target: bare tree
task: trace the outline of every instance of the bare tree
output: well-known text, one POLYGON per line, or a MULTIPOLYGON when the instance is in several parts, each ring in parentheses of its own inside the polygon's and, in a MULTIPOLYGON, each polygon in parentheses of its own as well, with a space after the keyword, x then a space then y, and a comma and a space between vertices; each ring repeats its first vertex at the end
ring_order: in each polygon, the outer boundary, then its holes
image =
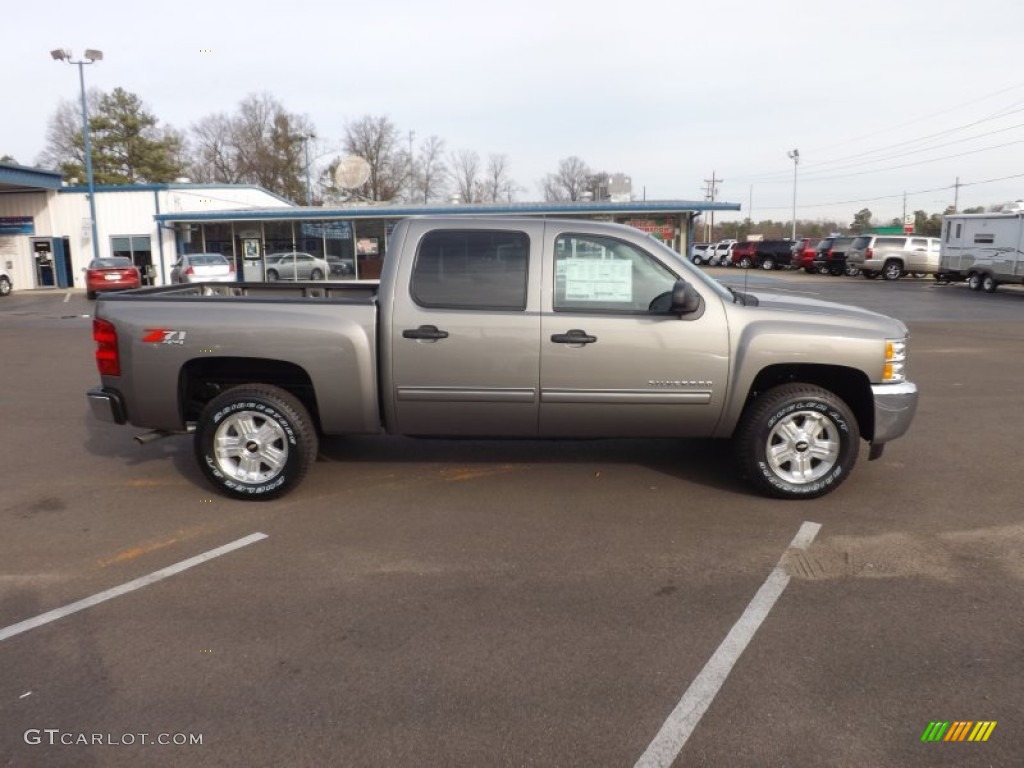
POLYGON ((305 196, 305 142, 316 133, 307 117, 287 112, 278 101, 267 93, 245 97, 234 116, 218 113, 204 118, 192 127, 190 173, 197 181, 232 183, 253 183, 293 200, 303 200, 305 196))
POLYGON ((399 199, 410 182, 411 166, 408 153, 404 152, 399 144, 399 132, 390 119, 384 116, 366 116, 346 126, 344 144, 346 152, 364 158, 370 166, 370 173, 367 182, 358 192, 364 198, 376 201, 389 201, 399 199))
POLYGON ((476 151, 465 149, 452 153, 450 157, 450 174, 457 193, 462 203, 469 203, 480 202, 481 185, 479 180, 480 166, 480 157, 476 151))
POLYGON ((236 147, 233 120, 223 113, 217 113, 205 117, 192 126, 190 138, 191 156, 189 167, 189 175, 195 181, 207 183, 215 182, 230 183, 238 183, 242 177, 242 171, 236 147))
POLYGON ((588 189, 588 179, 593 175, 586 163, 578 157, 573 156, 560 160, 558 170, 555 174, 548 174, 543 181, 542 188, 545 201, 554 202, 577 201, 583 199, 583 195, 588 189))
POLYGON ((424 203, 443 198, 445 193, 444 184, 447 174, 447 169, 443 157, 445 142, 436 135, 432 135, 421 143, 415 169, 414 184, 416 199, 424 203))
MULTIPOLYGON (((35 163, 40 166, 60 169, 68 180, 73 174, 73 168, 83 168, 85 164, 84 142, 82 132, 82 119, 80 102, 76 100, 62 100, 48 123, 45 148, 36 158, 35 163)), ((96 88, 90 88, 87 93, 87 106, 91 116, 97 113, 104 92, 96 88)), ((84 183, 84 174, 79 174, 77 178, 84 183)))
POLYGON ((515 193, 519 188, 509 174, 508 156, 504 154, 489 154, 484 190, 485 198, 491 202, 507 201, 511 202, 515 193))

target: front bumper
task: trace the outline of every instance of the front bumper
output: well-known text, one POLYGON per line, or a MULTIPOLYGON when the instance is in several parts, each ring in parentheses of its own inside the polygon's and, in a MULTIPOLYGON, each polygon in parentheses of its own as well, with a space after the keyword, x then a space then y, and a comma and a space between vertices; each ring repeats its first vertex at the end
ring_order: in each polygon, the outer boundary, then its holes
POLYGON ((127 424, 126 410, 121 394, 117 391, 100 387, 92 389, 87 392, 87 397, 93 416, 102 421, 119 424, 127 424))
POLYGON ((911 381, 891 384, 872 384, 872 390, 874 405, 874 433, 871 446, 880 446, 903 435, 908 429, 915 415, 918 399, 918 388, 911 381))

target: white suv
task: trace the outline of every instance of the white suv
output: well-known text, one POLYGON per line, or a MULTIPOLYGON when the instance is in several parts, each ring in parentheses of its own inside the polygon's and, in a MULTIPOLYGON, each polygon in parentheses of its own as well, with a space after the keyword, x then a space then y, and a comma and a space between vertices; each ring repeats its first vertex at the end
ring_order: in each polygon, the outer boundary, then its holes
POLYGON ((718 242, 706 252, 705 263, 721 266, 727 266, 731 264, 732 249, 738 241, 734 239, 725 239, 718 242))
POLYGON ((10 294, 13 286, 13 282, 9 273, 6 269, 0 267, 0 297, 5 297, 10 294))

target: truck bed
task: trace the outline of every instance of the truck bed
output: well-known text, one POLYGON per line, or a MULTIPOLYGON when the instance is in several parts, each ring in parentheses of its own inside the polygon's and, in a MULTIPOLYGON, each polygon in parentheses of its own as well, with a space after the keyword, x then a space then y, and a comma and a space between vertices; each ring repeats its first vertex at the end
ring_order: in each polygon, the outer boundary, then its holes
POLYGON ((217 298, 235 298, 242 297, 269 300, 294 300, 303 299, 365 301, 376 298, 379 288, 379 281, 324 282, 324 281, 311 282, 195 283, 144 288, 132 291, 104 295, 103 300, 135 300, 158 296, 163 299, 187 300, 217 298))
POLYGON ((302 395, 310 411, 317 414, 324 433, 364 434, 380 431, 377 386, 377 281, 344 282, 202 283, 154 287, 103 295, 97 301, 95 318, 114 323, 123 370, 133 372, 129 377, 105 377, 104 385, 123 394, 129 422, 139 427, 177 432, 196 419, 201 402, 214 391, 254 380, 288 381, 290 389, 302 395))

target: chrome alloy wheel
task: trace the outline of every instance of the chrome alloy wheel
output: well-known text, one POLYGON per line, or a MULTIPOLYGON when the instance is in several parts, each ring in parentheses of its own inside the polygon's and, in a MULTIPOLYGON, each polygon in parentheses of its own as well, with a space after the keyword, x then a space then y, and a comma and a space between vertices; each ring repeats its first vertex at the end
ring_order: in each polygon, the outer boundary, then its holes
POLYGON ((841 444, 838 428, 826 415, 817 411, 802 410, 791 413, 772 428, 768 436, 766 448, 766 458, 776 476, 787 482, 798 485, 814 482, 828 473, 838 461, 841 444))
POLYGON ((250 411, 240 411, 229 416, 217 427, 214 437, 214 446, 217 468, 235 481, 254 484, 272 480, 282 471, 288 461, 289 445, 286 434, 279 423, 258 412, 250 411))

